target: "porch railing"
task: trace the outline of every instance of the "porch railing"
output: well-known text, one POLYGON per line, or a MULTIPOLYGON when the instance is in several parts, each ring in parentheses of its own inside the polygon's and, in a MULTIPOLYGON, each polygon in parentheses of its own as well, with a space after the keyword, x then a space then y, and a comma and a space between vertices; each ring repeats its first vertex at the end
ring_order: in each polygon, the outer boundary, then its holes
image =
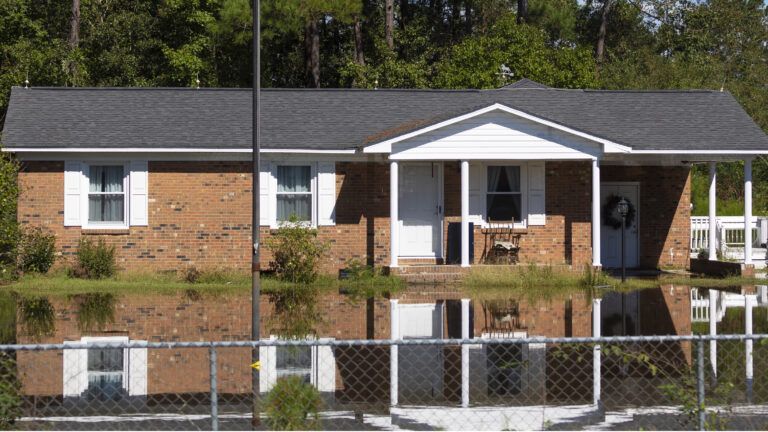
MULTIPOLYGON (((722 256, 735 255, 739 250, 743 254, 745 235, 744 216, 720 216, 716 218, 717 228, 717 235, 715 239, 715 246, 722 256)), ((691 223, 690 249, 694 254, 701 250, 708 250, 711 239, 709 233, 709 218, 705 216, 692 216, 691 223)), ((768 218, 753 216, 749 228, 751 235, 751 241, 753 248, 764 248, 768 238, 768 218)))

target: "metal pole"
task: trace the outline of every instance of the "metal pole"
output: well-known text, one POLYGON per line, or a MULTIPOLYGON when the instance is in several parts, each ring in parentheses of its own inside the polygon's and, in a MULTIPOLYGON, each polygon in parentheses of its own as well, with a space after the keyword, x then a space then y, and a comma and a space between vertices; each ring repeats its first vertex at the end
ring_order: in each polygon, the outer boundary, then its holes
MULTIPOLYGON (((625 256, 625 236, 626 220, 626 216, 622 215, 621 243, 621 280, 623 284, 626 280, 625 256)), ((622 314, 622 319, 624 318, 622 314)), ((623 295, 622 298, 623 301, 623 295)), ((623 309, 622 312, 623 315, 623 309)))
POLYGON ((212 346, 209 349, 210 371, 210 395, 211 417, 211 430, 215 431, 219 431, 218 416, 217 382, 217 365, 216 348, 212 346))
POLYGON ((705 431, 706 415, 705 405, 704 368, 704 341, 700 339, 696 341, 697 347, 697 391, 698 413, 699 431, 705 431))
MULTIPOLYGON (((260 0, 253 0, 253 44, 252 129, 252 237, 253 241, 252 254, 252 304, 251 339, 257 342, 260 338, 260 206, 260 80, 260 0)), ((252 418, 252 425, 255 427, 260 425, 259 391, 260 387, 258 366, 259 358, 259 348, 255 346, 252 350, 252 390, 253 397, 252 418)))

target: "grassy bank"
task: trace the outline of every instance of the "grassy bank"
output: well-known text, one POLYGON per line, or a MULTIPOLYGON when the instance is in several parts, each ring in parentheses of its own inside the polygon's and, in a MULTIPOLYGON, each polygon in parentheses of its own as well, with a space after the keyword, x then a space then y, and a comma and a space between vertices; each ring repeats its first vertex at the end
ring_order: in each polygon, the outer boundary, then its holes
MULTIPOLYGON (((94 280, 73 278, 61 273, 45 275, 26 275, 7 285, 0 287, 4 291, 14 291, 25 296, 67 296, 91 293, 109 293, 119 295, 176 295, 186 293, 205 295, 250 294, 251 286, 251 275, 240 272, 212 271, 202 273, 192 282, 187 281, 175 273, 139 273, 131 272, 121 273, 112 278, 94 280)), ((399 278, 378 275, 342 281, 330 276, 321 276, 311 285, 322 291, 337 291, 341 289, 354 294, 365 295, 375 295, 399 290, 403 285, 399 278)), ((261 279, 262 293, 267 294, 288 289, 296 285, 265 275, 261 279)))

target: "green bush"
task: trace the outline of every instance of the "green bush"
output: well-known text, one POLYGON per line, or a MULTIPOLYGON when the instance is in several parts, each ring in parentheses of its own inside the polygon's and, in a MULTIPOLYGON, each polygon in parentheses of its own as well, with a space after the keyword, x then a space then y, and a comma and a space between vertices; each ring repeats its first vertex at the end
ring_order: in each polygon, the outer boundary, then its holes
POLYGON ((327 244, 317 239, 317 231, 291 218, 289 222, 282 224, 271 238, 264 243, 273 252, 273 265, 278 279, 294 283, 312 283, 317 277, 318 273, 317 266, 321 257, 327 249, 327 244))
POLYGON ((77 255, 77 262, 75 268, 73 269, 72 276, 91 279, 99 279, 113 276, 116 270, 115 255, 115 247, 106 245, 102 238, 96 243, 86 238, 81 238, 77 255))
POLYGON ((5 430, 12 429, 17 418, 21 417, 22 411, 22 399, 21 384, 18 378, 15 360, 12 355, 3 351, 0 355, 0 429, 5 430))
POLYGON ((316 430, 320 429, 319 413, 322 403, 321 395, 315 387, 307 383, 300 376, 287 376, 277 380, 276 384, 266 395, 264 401, 265 411, 269 428, 275 430, 316 430))
POLYGON ((19 169, 19 164, 7 153, 0 152, 0 280, 8 279, 12 279, 16 276, 15 272, 16 260, 16 245, 18 241, 17 202, 18 194, 18 186, 17 177, 19 169))
POLYGON ((23 231, 20 236, 20 239, 17 250, 17 265, 19 270, 23 272, 29 272, 46 273, 52 266, 55 260, 55 234, 43 231, 41 228, 33 228, 23 231))

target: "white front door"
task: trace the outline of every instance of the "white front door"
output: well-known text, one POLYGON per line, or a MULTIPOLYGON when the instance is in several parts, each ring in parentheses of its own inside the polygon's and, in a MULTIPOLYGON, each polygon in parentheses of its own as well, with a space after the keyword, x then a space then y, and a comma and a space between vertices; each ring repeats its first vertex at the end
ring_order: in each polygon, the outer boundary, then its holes
MULTIPOLYGON (((630 202, 636 212, 632 221, 627 221, 625 236, 625 264, 627 268, 634 268, 639 266, 639 240, 638 231, 640 218, 639 183, 613 182, 611 183, 601 183, 601 264, 607 268, 621 268, 621 227, 615 228, 609 225, 604 216, 605 207, 611 197, 623 197, 630 202)), ((614 212, 614 217, 620 220, 618 214, 614 212)))
MULTIPOLYGON (((424 403, 442 395, 443 358, 441 345, 401 345, 398 350, 398 360, 399 398, 402 403, 411 404, 424 403)), ((402 304, 398 306, 399 311, 400 335, 402 339, 438 339, 443 337, 443 303, 427 303, 425 304, 402 304)))
POLYGON ((441 206, 440 187, 442 175, 442 165, 437 163, 407 163, 401 165, 399 183, 400 247, 400 257, 439 257, 441 253, 441 206))

